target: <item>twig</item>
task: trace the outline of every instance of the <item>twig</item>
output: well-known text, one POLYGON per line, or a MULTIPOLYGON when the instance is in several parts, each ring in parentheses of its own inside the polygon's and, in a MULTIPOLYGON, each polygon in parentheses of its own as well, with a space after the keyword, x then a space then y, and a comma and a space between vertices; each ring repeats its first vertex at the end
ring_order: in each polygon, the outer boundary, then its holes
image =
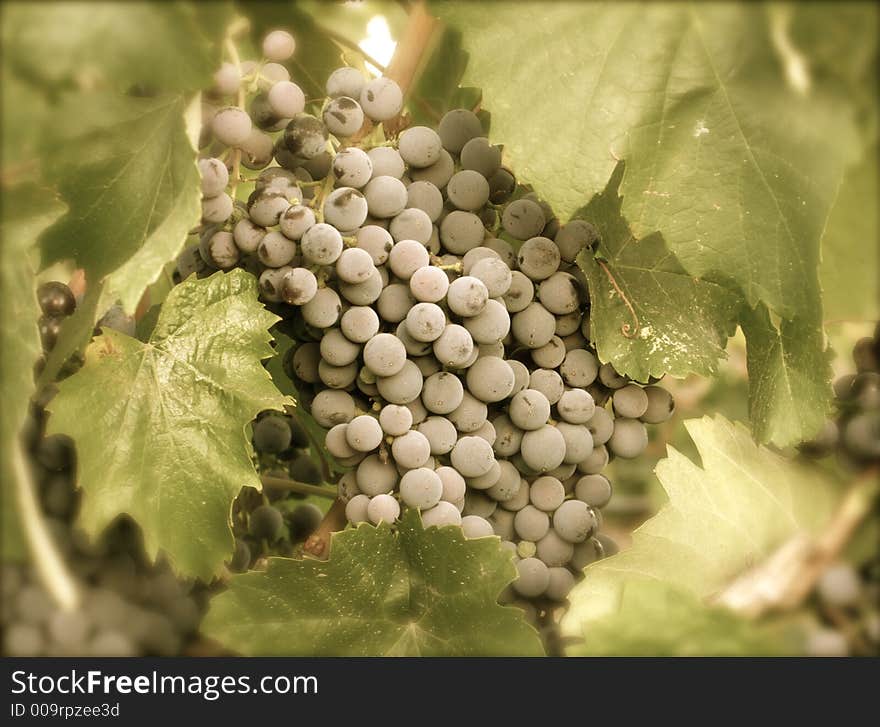
POLYGON ((831 521, 820 536, 813 539, 800 534, 787 541, 763 563, 743 574, 718 595, 715 602, 754 619, 772 610, 789 610, 797 608, 812 591, 821 574, 838 556, 874 505, 880 486, 877 479, 878 471, 876 467, 866 471, 848 490, 831 521))
POLYGON ((333 533, 344 528, 346 522, 345 511, 345 503, 340 499, 336 499, 326 514, 316 531, 308 537, 303 546, 304 553, 326 561, 330 554, 330 541, 333 533))
POLYGON ((18 508, 26 542, 31 556, 31 561, 45 590, 62 609, 69 610, 77 609, 80 602, 80 593, 74 577, 69 571, 63 558, 58 550, 42 516, 35 492, 35 485, 31 471, 25 459, 20 442, 15 442, 10 448, 10 453, 18 508))
POLYGON ((614 277, 603 260, 597 258, 593 258, 597 263, 603 269, 612 285, 628 309, 633 319, 634 324, 634 328, 631 328, 629 323, 622 324, 621 328, 621 332, 624 337, 629 338, 635 337, 640 326, 639 319, 632 304, 619 286, 614 277))
POLYGON ((331 499, 337 498, 337 493, 335 489, 309 484, 286 478, 269 475, 261 475, 260 479, 263 484, 278 489, 282 489, 307 495, 314 495, 331 499))

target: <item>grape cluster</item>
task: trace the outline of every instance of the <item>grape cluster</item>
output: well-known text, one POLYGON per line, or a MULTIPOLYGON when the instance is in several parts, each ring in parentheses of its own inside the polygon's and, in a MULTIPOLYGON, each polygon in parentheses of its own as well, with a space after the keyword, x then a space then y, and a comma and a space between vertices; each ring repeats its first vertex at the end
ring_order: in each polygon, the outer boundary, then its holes
POLYGON ((309 450, 309 441, 305 431, 294 417, 269 411, 263 413, 254 421, 252 441, 260 469, 266 476, 261 493, 249 487, 243 490, 233 503, 233 529, 236 537, 234 555, 228 566, 233 572, 242 572, 256 566, 258 560, 268 555, 292 556, 295 552, 295 545, 304 540, 319 526, 324 513, 316 504, 302 501, 305 496, 286 487, 290 481, 312 485, 319 485, 324 478, 309 450))
MULTIPOLYGON (((419 510, 425 526, 459 525, 468 538, 498 535, 515 556, 519 576, 512 587, 520 597, 564 600, 582 568, 615 547, 598 529, 613 487, 602 471, 612 457, 637 458, 648 444, 647 424, 664 422, 675 408, 670 394, 650 381, 640 385, 600 362, 590 341, 588 286, 574 258, 599 240, 596 228, 581 219, 561 225, 550 208, 502 165, 502 148, 490 142, 480 116, 468 109, 450 110, 434 128, 400 123, 404 95, 392 78, 370 78, 354 67, 337 68, 326 81, 326 98, 311 102, 264 47, 269 64, 220 69, 216 92, 232 98, 244 87, 255 94, 245 106, 222 106, 207 113, 201 161, 204 225, 199 244, 184 252, 177 267, 181 278, 240 266, 258 276, 261 298, 284 319, 279 325, 298 342, 285 365, 299 392, 299 402, 326 431, 325 449, 347 470, 338 486, 349 523, 394 523, 404 507, 419 510), (231 199, 236 159, 259 172, 246 204, 231 199)), ((266 531, 280 527, 280 517, 266 514, 266 531)))
MULTIPOLYGON (((880 322, 871 337, 864 337, 855 344, 852 354, 856 372, 841 376, 834 383, 836 417, 828 419, 816 437, 799 445, 803 457, 822 458, 835 454, 844 465, 855 472, 869 475, 880 463, 880 322)), ((876 607, 880 600, 880 555, 859 569, 844 561, 833 564, 821 575, 814 596, 820 623, 808 633, 807 653, 819 656, 875 655, 880 653, 880 610, 876 607)))
MULTIPOLYGON (((194 589, 194 583, 178 580, 167 563, 151 564, 145 556, 139 530, 132 521, 121 517, 96 541, 91 541, 74 525, 80 495, 75 486, 74 450, 70 440, 61 435, 44 436, 45 407, 57 390, 54 384, 40 390, 31 408, 22 437, 51 539, 63 558, 83 597, 79 608, 70 610, 59 607, 42 587, 30 565, 3 564, 2 576, 2 653, 9 656, 103 656, 178 655, 193 638, 203 611, 203 594, 194 589)), ((38 295, 45 317, 69 315, 77 303, 67 285, 53 281, 40 287, 38 295)), ((44 345, 52 346, 44 333, 44 345)))

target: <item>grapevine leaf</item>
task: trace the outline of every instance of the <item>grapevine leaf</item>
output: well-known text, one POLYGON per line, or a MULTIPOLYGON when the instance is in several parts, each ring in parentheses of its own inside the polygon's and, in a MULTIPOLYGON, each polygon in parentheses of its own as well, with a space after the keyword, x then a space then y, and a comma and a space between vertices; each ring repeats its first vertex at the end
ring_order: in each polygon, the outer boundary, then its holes
POLYGON ((141 526, 148 555, 153 558, 162 547, 179 572, 207 579, 219 572, 233 547, 230 519, 231 502, 243 486, 261 487, 250 457, 245 427, 261 409, 281 409, 287 399, 278 393, 260 362, 271 354, 268 329, 277 318, 258 304, 256 279, 243 271, 236 271, 181 283, 168 296, 151 337, 146 344, 109 328, 86 348, 86 362, 81 370, 61 383, 59 392, 50 405, 49 432, 69 434, 76 442, 78 482, 84 493, 80 516, 81 525, 94 538, 120 513, 129 513, 141 526), (93 414, 89 428, 82 425, 85 411, 93 414))
POLYGON ((136 84, 167 90, 195 90, 207 85, 220 60, 218 39, 229 16, 228 3, 54 3, 50 4, 12 3, 3 5, 3 35, 4 55, 22 76, 44 85, 60 85, 75 80, 88 79, 92 85, 117 84, 124 89, 136 84))
POLYGON ((823 292, 823 304, 826 320, 853 319, 880 319, 880 283, 877 272, 880 267, 880 251, 877 244, 878 236, 878 149, 876 143, 857 165, 848 170, 829 219, 822 241, 822 262, 820 268, 820 276, 823 292))
POLYGON ((622 163, 604 192, 594 197, 580 214, 599 229, 601 240, 595 259, 587 249, 580 254, 578 262, 588 279, 591 303, 591 335, 602 361, 611 361, 617 370, 640 381, 666 373, 681 377, 691 372, 707 375, 715 373, 717 360, 724 355, 725 342, 734 329, 738 298, 729 289, 720 284, 692 277, 682 267, 658 233, 636 240, 621 213, 622 200, 617 190, 623 171, 622 163), (634 307, 631 312, 625 301, 634 307))
MULTIPOLYGON (((118 299, 128 312, 133 312, 144 289, 161 274, 162 266, 182 249, 188 232, 200 219, 200 195, 195 153, 186 132, 183 97, 173 95, 146 99, 109 96, 99 98, 88 97, 89 119, 71 124, 67 134, 51 140, 56 151, 49 166, 49 178, 56 182, 71 211, 44 234, 41 242, 44 264, 73 257, 78 266, 84 268, 89 284, 107 277, 104 293, 106 303, 98 308, 98 316, 118 299)), ((81 98, 71 99, 70 113, 81 98)))
POLYGON ((459 83, 463 77, 468 60, 467 53, 463 51, 461 33, 451 28, 444 28, 435 49, 431 54, 425 68, 417 78, 416 84, 411 91, 408 106, 414 123, 435 126, 447 110, 463 106, 473 108, 479 104, 480 96, 476 89, 460 89, 459 83), (474 94, 467 104, 462 103, 466 98, 465 91, 470 91, 474 94))
POLYGON ((46 191, 29 185, 4 190, 0 198, 0 236, 3 240, 4 254, 0 270, 0 288, 3 292, 4 302, 0 319, 0 370, 2 374, 3 415, 0 419, 0 440, 2 463, 0 470, 0 497, 2 501, 2 537, 0 553, 4 559, 21 559, 24 555, 13 488, 14 477, 11 471, 11 452, 19 443, 19 434, 25 421, 29 402, 34 389, 33 369, 41 351, 37 322, 40 312, 35 293, 35 280, 31 257, 37 235, 63 212, 63 206, 46 191))
POLYGON ((623 590, 638 581, 661 582, 701 600, 712 596, 747 568, 760 561, 789 538, 802 533, 815 533, 828 521, 838 497, 834 483, 822 472, 804 467, 754 443, 747 428, 718 416, 684 422, 702 459, 702 468, 670 447, 667 458, 658 463, 656 473, 670 500, 659 513, 635 531, 631 548, 586 568, 585 579, 571 592, 571 607, 562 624, 565 632, 578 636, 588 634, 593 625, 620 610, 623 590))
POLYGON ((619 611, 590 624, 584 643, 570 650, 570 655, 610 656, 779 656, 799 653, 799 633, 795 629, 751 622, 724 608, 708 606, 692 594, 658 581, 634 581, 623 584, 619 611))
MULTIPOLYGON (((763 382, 804 378, 805 387, 821 395, 787 402, 778 416, 769 408, 756 412, 756 434, 783 446, 813 433, 830 400, 826 367, 810 368, 822 354, 818 245, 845 168, 860 151, 855 113, 862 107, 846 95, 850 86, 833 74, 809 74, 808 49, 793 45, 791 27, 800 27, 800 6, 784 8, 754 4, 617 4, 461 3, 437 2, 434 7, 443 18, 463 32, 470 63, 464 81, 479 79, 486 104, 496 115, 495 129, 518 174, 550 202, 563 220, 605 187, 619 158, 627 162, 621 186, 622 210, 637 240, 658 232, 684 272, 700 280, 724 280, 752 309, 760 305, 806 335, 810 349, 801 356, 754 356, 772 367, 750 372, 763 382), (527 64, 520 61, 521 48, 539 49, 527 64), (522 89, 541 89, 536 98, 524 98, 522 89)), ((647 244, 641 248, 649 266, 657 248, 647 244)), ((872 8, 860 14, 865 26, 877 17, 872 8)), ((843 54, 861 59, 838 38, 843 54)))
POLYGON ((497 538, 465 540, 459 527, 423 528, 417 513, 409 511, 394 530, 385 523, 376 528, 366 523, 333 535, 330 561, 270 559, 268 570, 233 577, 229 590, 214 598, 203 625, 203 632, 231 649, 247 655, 372 655, 399 656, 542 655, 542 648, 537 633, 523 619, 521 610, 496 604, 500 591, 516 577, 510 554, 500 548, 497 538))

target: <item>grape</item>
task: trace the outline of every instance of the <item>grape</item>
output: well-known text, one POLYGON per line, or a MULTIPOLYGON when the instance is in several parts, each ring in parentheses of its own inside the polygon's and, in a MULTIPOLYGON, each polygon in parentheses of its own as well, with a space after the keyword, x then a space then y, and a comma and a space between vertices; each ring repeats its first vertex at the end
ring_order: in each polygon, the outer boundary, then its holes
POLYGON ((570 562, 571 566, 579 571, 584 569, 588 565, 600 559, 605 555, 601 543, 595 538, 589 538, 584 541, 574 545, 574 552, 570 562))
POLYGON ((265 228, 257 225, 247 218, 242 218, 236 225, 233 231, 233 238, 235 243, 240 250, 245 253, 252 253, 256 252, 260 242, 267 233, 265 228))
POLYGON ((564 422, 559 422, 556 426, 557 430, 561 433, 565 442, 566 453, 562 463, 571 464, 572 465, 584 460, 592 452, 593 444, 592 436, 586 426, 579 424, 572 424, 564 422))
POLYGON ((510 288, 512 281, 512 272, 504 262, 494 257, 487 257, 474 264, 469 274, 485 283, 490 298, 496 298, 504 296, 510 288))
POLYGON ((543 394, 551 405, 556 404, 560 399, 564 391, 564 385, 562 380, 558 373, 552 370, 538 369, 531 373, 529 380, 529 388, 536 390, 543 394))
POLYGON ((395 216, 405 209, 407 200, 407 191, 405 185, 398 178, 387 176, 374 176, 366 186, 364 192, 370 216, 381 218, 390 218, 395 216))
POLYGON ((450 456, 453 467, 466 478, 477 477, 487 473, 495 460, 492 448, 484 439, 473 436, 463 436, 453 448, 450 456))
POLYGON ((348 501, 345 508, 346 519, 351 523, 355 525, 363 522, 367 522, 368 518, 367 511, 370 501, 370 497, 365 494, 357 494, 348 501))
POLYGON ((228 106, 218 110, 211 122, 211 129, 214 136, 219 142, 227 146, 234 147, 246 141, 252 129, 252 120, 246 111, 234 106, 228 106))
POLYGON ((337 327, 326 331, 320 343, 320 349, 322 358, 329 363, 335 366, 346 366, 356 360, 360 352, 360 346, 349 341, 341 332, 337 327))
POLYGON ((564 461, 566 454, 566 443, 562 434, 555 426, 545 425, 537 429, 525 432, 521 443, 520 452, 527 465, 536 472, 546 472, 559 466, 564 461))
MULTIPOLYGON (((405 321, 401 321, 398 325, 395 332, 396 337, 402 342, 408 355, 417 359, 429 355, 432 349, 432 343, 418 341, 409 334, 405 321)), ((421 372, 423 367, 417 366, 421 372)))
POLYGON ((292 57, 296 48, 296 44, 295 40, 291 34, 282 30, 273 30, 267 34, 263 40, 262 47, 263 55, 270 61, 282 62, 292 57))
POLYGON ((240 253, 234 242, 232 232, 221 231, 203 236, 199 250, 206 264, 218 269, 227 270, 235 266, 239 259, 240 253))
POLYGON ((392 443, 392 455, 399 466, 409 469, 413 469, 424 466, 428 461, 431 455, 431 446, 427 437, 418 431, 411 430, 396 438, 392 443))
POLYGON ((390 377, 401 372, 407 362, 406 351, 402 342, 392 334, 382 333, 376 335, 366 342, 363 353, 364 364, 375 374, 382 377, 390 377))
POLYGON ((406 328, 410 335, 417 341, 430 342, 437 340, 444 331, 446 326, 446 315, 440 307, 432 303, 418 303, 410 309, 406 317, 406 328))
POLYGON ((299 345, 294 352, 292 363, 295 375, 302 381, 313 384, 318 383, 319 379, 318 372, 318 366, 320 359, 319 345, 315 343, 307 343, 299 345))
POLYGON ((488 180, 499 171, 501 164, 501 148, 491 145, 486 137, 475 137, 466 142, 461 150, 461 165, 464 170, 474 170, 488 180))
POLYGON ((418 467, 409 471, 402 476, 400 483, 401 498, 406 505, 415 509, 424 510, 430 509, 439 503, 443 492, 443 485, 441 479, 433 470, 423 467, 418 467))
POLYGON ((395 81, 384 77, 371 80, 365 84, 359 98, 361 106, 368 117, 374 121, 379 122, 388 120, 396 116, 401 111, 403 104, 403 95, 401 89, 395 81))
POLYGON ((360 306, 369 305, 377 301, 383 289, 384 281, 381 269, 373 269, 366 281, 359 283, 348 283, 340 280, 339 287, 340 291, 349 303, 360 306))
POLYGON ((466 317, 476 316, 484 310, 487 304, 489 297, 488 289, 482 281, 472 276, 463 276, 453 281, 449 286, 447 293, 447 302, 451 311, 459 316, 466 317))
POLYGON ((477 172, 472 170, 462 170, 453 175, 447 185, 447 196, 450 202, 459 209, 472 212, 480 209, 488 202, 489 194, 489 185, 485 178, 477 172))
POLYGON ((382 441, 383 437, 382 429, 377 419, 368 415, 361 415, 355 417, 349 422, 345 431, 346 440, 350 447, 356 451, 368 453, 377 448, 382 441))
POLYGON ((345 311, 340 320, 340 327, 343 335, 351 341, 357 343, 366 343, 378 333, 379 327, 379 317, 372 308, 364 306, 354 306, 345 311))
MULTIPOLYGON (((565 272, 556 272, 541 282, 538 291, 538 297, 545 308, 555 315, 564 315, 576 312, 581 305, 582 291, 580 284, 574 276, 565 272)), ((539 240, 546 238, 532 238, 539 240)))
POLYGON ((619 374, 610 363, 605 363, 600 366, 598 374, 599 380, 603 386, 615 390, 623 387, 630 382, 628 378, 619 374))
POLYGON ((496 439, 493 445, 493 449, 498 456, 505 457, 513 456, 519 451, 523 433, 523 431, 514 425, 507 415, 502 415, 493 419, 493 425, 496 431, 496 439))
POLYGON ((428 181, 415 181, 410 184, 407 189, 407 208, 419 209, 425 212, 432 223, 438 219, 443 209, 443 198, 441 193, 437 187, 432 183, 428 181))
POLYGON ((591 419, 596 410, 595 403, 591 395, 586 391, 579 388, 566 390, 562 395, 557 404, 557 410, 561 418, 567 422, 574 424, 585 424, 591 419))
POLYGON ((418 431, 428 439, 430 445, 431 455, 436 456, 447 454, 451 451, 457 441, 458 435, 454 425, 446 418, 439 416, 426 417, 424 421, 418 424, 418 431))
POLYGON ((261 505, 253 510, 250 514, 248 520, 248 530, 250 535, 259 540, 265 540, 271 543, 280 537, 283 527, 283 518, 279 510, 270 505, 261 505))
POLYGON ((366 250, 371 256, 375 265, 383 265, 387 260, 394 243, 390 233, 382 228, 374 225, 367 225, 359 229, 356 234, 356 247, 366 250))
POLYGON ((461 512, 464 516, 471 515, 476 515, 484 518, 488 518, 494 513, 497 508, 498 504, 484 494, 472 489, 468 489, 461 507, 461 512))
MULTIPOLYGON (((270 104, 266 93, 260 93, 251 100, 249 113, 253 124, 260 129, 273 132, 282 130, 289 123, 290 119, 278 116, 273 110, 270 104)), ((281 153, 282 149, 285 154, 290 154, 283 145, 276 147, 276 157, 280 163, 284 158, 281 153)))
MULTIPOLYGON (((537 203, 528 199, 518 199, 506 206, 502 215, 502 226, 507 233, 519 240, 528 240, 540 235, 546 222, 543 211, 537 203)), ((557 247, 556 254, 559 255, 557 247)))
POLYGON ((289 152, 305 159, 313 159, 325 151, 328 138, 328 129, 318 118, 306 113, 298 113, 290 121, 284 129, 283 138, 284 145, 289 152))
MULTIPOLYGON (((296 305, 304 305, 314 298, 318 290, 318 284, 314 274, 304 268, 296 268, 288 271, 281 280, 280 287, 280 297, 289 304, 296 305)), ((333 365, 344 365, 352 361, 347 361, 343 363, 333 365)))
POLYGON ((337 293, 330 288, 319 288, 313 298, 301 307, 304 322, 319 329, 325 329, 334 325, 339 318, 342 307, 341 301, 337 293))
POLYGON ((466 491, 466 486, 464 478, 453 468, 448 466, 442 466, 435 471, 441 481, 443 488, 441 499, 446 502, 453 503, 460 501, 464 498, 466 491))
POLYGON ((392 404, 387 404, 381 410, 379 414, 379 422, 382 429, 385 433, 391 436, 401 436, 410 430, 413 422, 410 410, 403 406, 392 404))
MULTIPOLYGON (((228 62, 224 62, 214 74, 213 79, 214 85, 212 90, 219 96, 230 96, 236 94, 239 88, 241 81, 242 75, 238 66, 228 62)), ((207 121, 205 112, 203 110, 203 121, 207 121)))
POLYGON ((470 250, 462 256, 461 261, 462 273, 469 276, 474 265, 484 259, 489 258, 499 259, 498 254, 486 247, 482 246, 470 250))
POLYGON ((448 151, 455 154, 459 154, 467 142, 476 137, 485 136, 480 120, 472 111, 465 109, 455 109, 446 113, 440 121, 437 130, 443 146, 448 151))
POLYGON ((556 244, 548 238, 539 236, 528 239, 520 248, 517 258, 519 268, 526 276, 535 281, 540 281, 550 277, 557 271, 561 258, 556 244))
POLYGON ((502 167, 495 172, 488 180, 490 185, 490 201, 494 204, 502 204, 508 201, 516 187, 516 181, 515 177, 511 171, 502 167))
POLYGON ((405 164, 398 151, 390 147, 375 147, 367 152, 372 164, 373 170, 372 174, 373 178, 384 176, 389 176, 396 179, 400 179, 404 174, 406 170, 405 164))
POLYGON ((481 517, 474 515, 469 515, 462 518, 461 523, 462 531, 464 536, 469 539, 493 536, 495 534, 491 523, 481 517))
POLYGON ((832 608, 848 608, 857 606, 862 599, 861 582, 857 573, 850 564, 843 562, 830 565, 824 570, 816 585, 817 594, 823 603, 832 608))
POLYGON ((565 383, 570 386, 583 388, 589 386, 595 380, 599 370, 598 360, 594 354, 585 350, 568 351, 560 368, 560 373, 565 383))
POLYGON ((363 193, 356 189, 349 187, 341 187, 334 190, 326 197, 323 207, 324 217, 327 222, 338 230, 353 231, 360 227, 366 219, 368 210, 368 203, 363 193))
POLYGON ((352 98, 360 98, 361 92, 366 82, 366 80, 363 75, 358 69, 349 67, 343 67, 335 70, 331 73, 327 80, 325 88, 327 96, 334 98, 345 96, 352 98))
POLYGON ((373 166, 369 156, 363 150, 356 147, 349 147, 338 152, 333 162, 333 171, 338 183, 343 186, 359 189, 367 184, 373 174, 373 166))
POLYGON ((543 368, 552 369, 558 367, 563 361, 566 354, 566 350, 562 341, 558 336, 554 335, 548 343, 531 351, 531 357, 536 366, 543 368))
POLYGON ((433 266, 425 266, 416 270, 409 279, 410 290, 415 299, 422 302, 437 303, 445 297, 449 286, 449 279, 443 271, 433 266))
POLYGON ((597 406, 593 415, 587 424, 589 430, 593 438, 594 446, 605 444, 610 438, 615 427, 615 421, 608 411, 597 406))
POLYGON ((530 490, 530 501, 532 505, 540 510, 547 512, 552 512, 560 506, 565 498, 565 490, 563 485, 556 477, 544 476, 535 480, 532 484, 530 490))
POLYGON ((440 223, 440 237, 444 246, 449 252, 460 255, 465 253, 481 244, 485 235, 485 229, 479 217, 471 212, 458 210, 449 213, 440 223))
POLYGON ((567 262, 573 262, 581 250, 593 248, 599 242, 599 233, 593 225, 583 220, 575 219, 560 227, 555 236, 555 241, 560 251, 563 260, 567 262))
POLYGON ((431 166, 439 160, 441 149, 441 141, 439 135, 432 129, 422 126, 416 126, 403 130, 398 139, 398 150, 403 160, 412 168, 422 168, 431 166))
POLYGON ((209 223, 224 223, 231 215, 234 208, 234 204, 231 198, 228 194, 222 193, 214 197, 202 199, 202 221, 209 223))
POLYGON ((289 468, 290 475, 293 479, 310 484, 319 484, 322 480, 322 475, 316 463, 307 455, 299 455, 291 464, 289 468))
POLYGON ((229 569, 234 572, 241 573, 247 571, 251 562, 251 553, 248 544, 240 538, 236 538, 233 556, 229 563, 229 569))
POLYGON ((302 254, 306 260, 319 265, 328 265, 336 262, 343 250, 343 242, 342 237, 336 228, 330 224, 324 223, 317 223, 308 229, 304 234, 301 241, 302 254))
POLYGON ((381 377, 377 379, 377 386, 380 394, 387 402, 397 404, 406 404, 419 397, 422 388, 423 378, 417 366, 411 361, 407 360, 399 372, 390 376, 381 377))
POLYGON ((299 183, 299 179, 295 173, 280 167, 272 167, 262 170, 255 183, 255 190, 259 192, 266 191, 272 191, 281 193, 285 193, 290 189, 296 189, 299 183))
POLYGON ((255 449, 259 452, 270 454, 277 454, 287 449, 291 443, 291 430, 285 418, 279 415, 270 414, 256 421, 253 426, 253 441, 255 449))
POLYGON ((397 500, 392 496, 388 494, 380 494, 372 497, 367 507, 367 517, 372 524, 377 525, 383 522, 392 523, 397 520, 400 514, 400 506, 397 500))
POLYGON ((648 439, 647 432, 643 423, 637 420, 619 418, 614 420, 613 431, 607 443, 610 451, 615 455, 624 459, 631 459, 640 455, 647 448, 648 439))
POLYGON ((355 284, 364 282, 370 278, 375 268, 372 258, 368 252, 359 248, 350 248, 343 251, 336 263, 336 272, 339 278, 344 281, 350 283, 355 284))
POLYGON ((451 503, 444 501, 440 501, 433 507, 427 510, 421 512, 422 523, 425 528, 436 526, 440 527, 449 525, 456 526, 460 525, 462 518, 457 508, 451 503))
POLYGON ((428 411, 437 414, 449 414, 462 403, 464 392, 462 383, 456 375, 446 372, 440 372, 430 376, 425 380, 422 395, 422 400, 428 411))
POLYGON ((273 230, 264 235, 258 246, 257 255, 261 263, 269 267, 278 268, 289 264, 296 257, 297 248, 296 243, 277 231, 273 230))
POLYGON ((512 391, 515 383, 515 379, 513 371, 504 359, 488 356, 478 359, 469 369, 466 376, 468 387, 471 393, 480 400, 489 403, 498 402, 508 397, 512 391))
POLYGON ((868 411, 855 415, 844 424, 841 438, 843 446, 847 453, 858 460, 867 461, 880 458, 880 414, 876 411, 868 411))
POLYGON ((295 508, 290 515, 288 519, 291 539, 296 541, 305 539, 317 529, 323 518, 323 513, 317 506, 311 503, 303 503, 295 508))
POLYGON ((556 601, 564 601, 568 596, 575 584, 575 579, 571 571, 563 567, 549 567, 549 582, 544 594, 546 598, 556 601))
POLYGON ((343 389, 348 387, 356 381, 358 370, 355 363, 344 366, 334 366, 323 360, 319 361, 318 370, 320 379, 325 385, 335 389, 343 389))
POLYGON ((587 504, 579 500, 567 500, 553 513, 553 529, 561 538, 571 543, 581 543, 593 535, 596 529, 596 519, 593 512, 587 504))
MULTIPOLYGON (((423 181, 432 183, 439 189, 444 189, 448 183, 455 171, 455 164, 453 158, 444 148, 440 153, 439 160, 429 167, 421 168, 413 168, 409 170, 410 177, 415 182, 423 181)), ((403 170, 401 174, 396 176, 402 176, 403 170)))
POLYGON ((829 628, 817 627, 809 631, 804 649, 807 656, 818 657, 845 657, 850 656, 850 648, 845 635, 839 631, 829 628))
POLYGON ((322 427, 330 428, 336 425, 350 422, 355 416, 355 401, 347 392, 335 390, 322 390, 316 394, 310 408, 311 413, 315 419, 322 427))
POLYGON ((503 297, 505 305, 509 313, 514 314, 524 311, 532 302, 534 298, 534 287, 532 282, 521 271, 512 271, 510 285, 503 297))
POLYGON ((511 330, 515 339, 524 346, 533 349, 540 348, 550 342, 555 334, 555 318, 540 303, 532 302, 525 309, 513 315, 511 319, 511 330))
POLYGON ((655 386, 648 386, 643 388, 648 400, 646 411, 640 417, 642 421, 651 424, 658 424, 666 421, 673 415, 675 408, 675 403, 671 394, 661 387, 655 386))
POLYGON ((252 222, 263 227, 269 227, 278 225, 282 215, 292 206, 285 193, 267 191, 262 193, 249 205, 248 212, 252 222))
POLYGON ((496 461, 487 475, 476 478, 471 478, 467 480, 469 486, 475 489, 484 489, 489 497, 498 502, 506 502, 516 497, 522 485, 522 480, 515 468, 508 462, 504 461, 500 462, 496 461))
POLYGON ((417 241, 404 239, 395 244, 390 251, 388 264, 394 274, 403 280, 409 280, 416 271, 429 265, 429 254, 425 247, 417 241))
POLYGON ((398 471, 392 462, 382 462, 380 456, 374 454, 368 456, 358 464, 356 472, 356 481, 359 489, 364 493, 371 496, 391 492, 398 483, 398 471))
POLYGON ((556 335, 564 339, 563 343, 566 347, 566 350, 571 350, 575 348, 585 348, 588 344, 586 340, 580 332, 583 316, 579 310, 574 312, 556 316, 556 335))
POLYGON ((350 137, 356 134, 362 127, 364 123, 364 112, 360 105, 355 99, 345 96, 341 96, 331 100, 324 110, 322 118, 329 131, 340 138, 350 137))
POLYGON ((490 298, 481 312, 476 315, 466 318, 463 322, 465 327, 470 333, 474 341, 479 344, 493 344, 504 339, 510 331, 511 321, 506 308, 496 300, 490 298))
POLYGON ((427 213, 420 209, 410 208, 402 211, 392 219, 389 228, 390 233, 395 241, 414 240, 424 245, 428 244, 434 231, 434 227, 427 213))
POLYGON ((292 118, 304 111, 305 105, 305 95, 298 85, 289 81, 280 81, 272 86, 267 93, 267 100, 272 112, 280 118, 292 118))
POLYGON ((433 343, 433 353, 441 365, 452 368, 458 368, 464 365, 470 358, 474 350, 473 339, 467 329, 457 324, 447 324, 440 336, 433 343))
POLYGON ((638 418, 644 415, 647 410, 648 404, 648 397, 644 390, 640 387, 634 384, 629 384, 613 392, 612 400, 615 414, 620 417, 633 418, 638 418))
POLYGON ((199 159, 198 166, 201 179, 201 189, 204 197, 214 197, 224 192, 229 181, 229 173, 227 167, 220 159, 212 158, 199 159))

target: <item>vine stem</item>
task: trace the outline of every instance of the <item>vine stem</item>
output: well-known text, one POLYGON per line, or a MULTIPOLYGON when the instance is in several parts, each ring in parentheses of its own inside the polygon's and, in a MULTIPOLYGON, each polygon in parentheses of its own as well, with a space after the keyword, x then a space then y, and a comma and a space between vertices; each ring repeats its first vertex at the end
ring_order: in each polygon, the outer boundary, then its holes
POLYGON ((42 516, 36 495, 36 488, 31 471, 24 456, 20 443, 15 443, 10 454, 18 508, 31 561, 45 590, 60 607, 66 610, 76 609, 80 602, 80 592, 75 579, 68 569, 46 525, 46 521, 42 516))
POLYGON ((330 499, 335 499, 337 494, 335 489, 309 484, 286 478, 269 475, 261 475, 260 479, 263 484, 275 488, 282 489, 306 495, 313 495, 323 497, 330 499))
POLYGON ((629 323, 622 324, 621 329, 621 333, 627 338, 634 338, 640 327, 639 319, 635 310, 631 302, 619 286, 616 280, 604 261, 598 258, 593 258, 603 270, 614 288, 628 309, 633 319, 634 324, 634 328, 631 328, 629 323))
POLYGON ((824 570, 837 558, 874 506, 880 489, 878 478, 878 468, 874 467, 862 474, 847 491, 834 515, 819 537, 811 538, 799 534, 784 543, 765 561, 742 575, 721 592, 714 601, 748 617, 756 618, 770 611, 792 610, 798 607, 811 592, 824 570))

